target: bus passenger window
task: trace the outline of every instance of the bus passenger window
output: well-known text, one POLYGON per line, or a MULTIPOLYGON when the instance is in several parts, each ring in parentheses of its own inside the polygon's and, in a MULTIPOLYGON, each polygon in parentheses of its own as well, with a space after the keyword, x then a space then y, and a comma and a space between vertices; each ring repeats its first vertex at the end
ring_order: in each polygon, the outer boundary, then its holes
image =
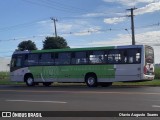
POLYGON ((122 58, 121 51, 119 50, 112 50, 108 51, 108 56, 107 63, 114 64, 118 63, 116 64, 118 64, 122 62, 122 58))
POLYGON ((58 65, 65 65, 70 64, 71 55, 72 54, 67 52, 65 53, 55 53, 57 54, 55 58, 55 64, 58 65))
POLYGON ((87 64, 88 62, 87 58, 86 57, 86 52, 75 52, 73 57, 72 55, 72 62, 71 60, 72 64, 87 64))
POLYGON ((41 54, 41 59, 40 57, 39 64, 42 65, 53 65, 54 63, 54 57, 53 59, 54 56, 50 53, 45 53, 41 54))
POLYGON ((38 65, 39 55, 37 54, 29 54, 28 57, 28 65, 32 65, 30 66, 34 65, 32 66, 38 65))
POLYGON ((90 64, 100 64, 104 63, 104 51, 92 51, 90 52, 89 53, 89 58, 90 64))
POLYGON ((141 61, 141 56, 140 49, 128 49, 128 59, 129 59, 128 63, 133 63, 134 64, 142 62, 141 61))
POLYGON ((133 63, 133 57, 129 57, 129 63, 133 63))
POLYGON ((136 62, 139 63, 141 62, 141 55, 139 51, 137 54, 136 52, 136 62))

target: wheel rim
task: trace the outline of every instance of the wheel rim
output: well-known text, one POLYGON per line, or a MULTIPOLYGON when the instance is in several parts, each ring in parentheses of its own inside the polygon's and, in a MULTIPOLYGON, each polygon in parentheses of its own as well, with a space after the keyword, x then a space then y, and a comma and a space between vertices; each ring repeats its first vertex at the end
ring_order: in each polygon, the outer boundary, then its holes
POLYGON ((33 83, 33 79, 32 78, 28 78, 27 81, 28 85, 32 85, 33 83))
POLYGON ((88 84, 90 85, 94 85, 95 83, 95 79, 93 77, 89 77, 88 80, 88 84))

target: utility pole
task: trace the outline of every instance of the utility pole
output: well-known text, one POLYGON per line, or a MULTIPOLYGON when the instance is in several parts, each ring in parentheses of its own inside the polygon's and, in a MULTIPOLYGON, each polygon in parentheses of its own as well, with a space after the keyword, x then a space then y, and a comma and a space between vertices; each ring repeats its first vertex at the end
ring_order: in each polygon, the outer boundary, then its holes
POLYGON ((131 11, 131 15, 130 15, 127 17, 131 17, 131 23, 132 37, 132 45, 135 45, 135 38, 134 25, 134 16, 133 11, 138 8, 133 8, 129 9, 126 9, 131 11))
POLYGON ((55 31, 55 37, 57 37, 57 34, 56 23, 58 20, 52 17, 51 18, 52 21, 53 19, 55 31))

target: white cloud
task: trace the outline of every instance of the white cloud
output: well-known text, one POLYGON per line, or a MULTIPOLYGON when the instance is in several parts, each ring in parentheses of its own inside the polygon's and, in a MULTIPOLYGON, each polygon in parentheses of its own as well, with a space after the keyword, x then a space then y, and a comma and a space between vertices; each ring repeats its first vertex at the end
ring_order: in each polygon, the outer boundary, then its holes
MULTIPOLYGON (((57 27, 58 31, 65 32, 71 31, 73 27, 73 25, 72 24, 58 23, 57 22, 57 27)), ((54 26, 53 27, 54 29, 54 26)))
MULTIPOLYGON (((160 31, 150 31, 152 32, 148 32, 136 34, 135 38, 136 40, 136 44, 144 44, 153 46, 153 47, 155 51, 155 63, 160 63, 160 51, 159 53, 160 49, 160 31)), ((131 37, 130 35, 124 34, 120 34, 117 36, 118 37, 112 40, 100 41, 94 41, 88 44, 88 45, 93 46, 108 46, 123 45, 131 45, 132 42, 131 37)))
POLYGON ((108 24, 115 24, 125 21, 127 19, 124 17, 115 17, 113 18, 108 18, 104 19, 104 22, 108 24))
MULTIPOLYGON (((64 35, 66 36, 71 34, 77 36, 89 35, 93 32, 94 32, 98 33, 101 28, 101 27, 93 25, 89 22, 84 20, 75 20, 71 22, 57 22, 57 31, 58 35, 64 35)), ((50 28, 50 31, 54 31, 54 23, 47 21, 43 21, 39 22, 40 25, 49 31, 50 28)))
POLYGON ((112 3, 116 2, 119 3, 123 5, 130 6, 135 6, 140 3, 150 3, 155 2, 160 0, 102 0, 105 2, 114 2, 112 3))
MULTIPOLYGON (((160 9, 160 0, 153 0, 158 2, 151 3, 143 7, 136 9, 135 8, 134 14, 136 15, 140 15, 148 13, 153 13, 151 12, 159 11, 160 9)), ((124 17, 115 17, 113 18, 108 18, 104 19, 104 22, 108 24, 116 24, 124 21, 127 19, 124 17)), ((144 0, 136 0, 137 4, 139 2, 144 2, 144 0)), ((152 0, 148 0, 145 2, 152 2, 152 0)), ((124 0, 119 0, 119 2, 122 2, 124 0)), ((108 1, 110 0, 105 0, 108 1)), ((117 0, 112 0, 115 1, 117 0)), ((130 14, 129 12, 128 14, 130 14)))
POLYGON ((75 33, 73 33, 73 35, 80 36, 88 35, 92 34, 92 32, 96 33, 94 32, 99 33, 100 33, 100 29, 102 29, 98 26, 93 26, 95 27, 91 27, 87 29, 85 29, 79 32, 75 33))
MULTIPOLYGON (((53 21, 49 20, 45 20, 47 21, 41 21, 37 22, 42 28, 48 31, 52 31, 50 30, 54 31, 55 30, 53 21)), ((73 25, 72 24, 68 24, 61 22, 56 22, 57 31, 63 32, 70 31, 72 29, 73 25)))
POLYGON ((154 12, 160 10, 160 0, 159 2, 151 3, 147 5, 146 6, 135 10, 135 15, 141 15, 142 14, 154 12))
POLYGON ((147 32, 138 34, 135 36, 137 40, 137 42, 148 44, 150 44, 154 45, 159 44, 160 46, 160 31, 150 31, 152 32, 147 32))
POLYGON ((97 17, 106 16, 106 13, 89 13, 82 15, 82 17, 97 17))
MULTIPOLYGON (((154 45, 159 44, 160 46, 160 31, 153 31, 149 32, 141 33, 135 35, 136 43, 139 44, 149 44, 154 45)), ((108 40, 106 41, 98 41, 90 43, 92 45, 120 45, 131 44, 131 36, 127 34, 119 34, 118 33, 117 38, 114 39, 109 41, 108 40)))
POLYGON ((50 23, 51 20, 45 20, 37 22, 38 24, 45 25, 49 23, 50 23))
POLYGON ((126 45, 131 44, 131 39, 130 41, 131 37, 128 35, 124 35, 120 34, 119 33, 118 38, 112 40, 100 41, 101 40, 94 42, 96 41, 89 43, 89 45, 96 46, 109 46, 122 45, 126 45))

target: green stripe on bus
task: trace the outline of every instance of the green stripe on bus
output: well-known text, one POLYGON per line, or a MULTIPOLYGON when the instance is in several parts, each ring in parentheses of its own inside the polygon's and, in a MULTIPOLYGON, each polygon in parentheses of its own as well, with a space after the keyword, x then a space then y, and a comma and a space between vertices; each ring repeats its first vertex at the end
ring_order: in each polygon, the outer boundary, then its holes
POLYGON ((30 72, 33 74, 34 78, 41 78, 41 74, 43 77, 44 78, 84 78, 87 72, 88 73, 92 72, 95 73, 97 76, 97 78, 115 78, 115 74, 114 65, 76 65, 72 66, 41 66, 29 67, 30 72))

